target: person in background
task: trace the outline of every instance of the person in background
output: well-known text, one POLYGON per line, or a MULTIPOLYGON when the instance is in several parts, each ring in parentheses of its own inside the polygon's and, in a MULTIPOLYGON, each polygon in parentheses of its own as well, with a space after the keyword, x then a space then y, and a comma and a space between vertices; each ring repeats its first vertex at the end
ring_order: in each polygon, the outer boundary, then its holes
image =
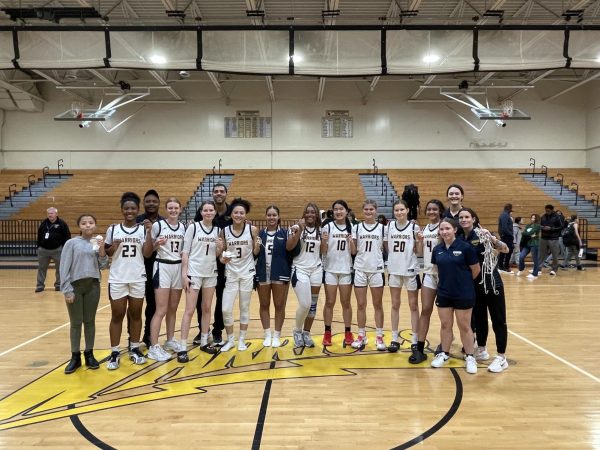
POLYGON ((581 271, 585 270, 581 264, 579 250, 584 246, 578 230, 578 220, 577 215, 572 215, 567 226, 563 232, 562 237, 563 243, 566 249, 565 253, 564 264, 561 268, 563 270, 568 270, 570 265, 570 261, 573 256, 575 257, 576 266, 577 270, 581 271))
POLYGON ((68 226, 63 220, 58 217, 58 210, 54 207, 47 208, 47 218, 40 224, 37 235, 38 263, 37 282, 35 292, 38 293, 44 291, 47 271, 51 259, 55 265, 55 290, 59 292, 61 283, 60 272, 60 266, 61 252, 65 243, 72 237, 68 226))
POLYGON ((564 225, 562 218, 554 210, 554 206, 548 203, 545 207, 545 213, 540 220, 541 236, 539 252, 539 262, 541 266, 546 259, 549 253, 551 253, 552 259, 550 275, 555 276, 558 269, 559 253, 560 251, 559 238, 564 225))
POLYGON ((531 216, 530 223, 524 228, 520 242, 520 246, 521 252, 519 258, 519 268, 517 274, 517 276, 521 275, 525 269, 525 257, 531 252, 533 263, 533 268, 531 272, 526 278, 533 280, 537 279, 540 261, 539 256, 540 224, 539 226, 540 218, 538 214, 532 214, 531 216))
POLYGON ((513 264, 517 266, 519 265, 520 245, 519 246, 522 236, 522 225, 521 227, 522 217, 515 217, 513 224, 513 237, 514 249, 510 259, 510 264, 513 264))
POLYGON ((65 300, 70 320, 70 337, 72 357, 64 370, 65 374, 70 374, 76 371, 81 365, 80 343, 81 339, 81 328, 83 324, 85 339, 85 348, 84 355, 86 366, 90 369, 99 369, 99 363, 93 355, 95 337, 95 323, 96 313, 100 297, 100 270, 108 267, 108 257, 106 253, 102 236, 93 237, 96 227, 96 218, 90 214, 84 214, 78 218, 77 223, 81 232, 81 236, 74 237, 66 242, 63 249, 63 259, 60 267, 61 287, 65 300))
POLYGON ((498 220, 498 232, 501 241, 505 243, 508 247, 509 251, 508 253, 500 253, 498 256, 498 271, 501 273, 513 273, 510 269, 510 256, 514 248, 514 238, 513 221, 511 217, 512 208, 512 204, 508 203, 504 205, 504 208, 498 220))

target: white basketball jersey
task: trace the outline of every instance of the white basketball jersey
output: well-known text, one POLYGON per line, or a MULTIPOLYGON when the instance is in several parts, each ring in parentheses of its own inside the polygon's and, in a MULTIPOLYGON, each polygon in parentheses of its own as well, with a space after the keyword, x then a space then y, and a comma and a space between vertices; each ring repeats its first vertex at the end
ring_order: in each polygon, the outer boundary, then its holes
POLYGON ((105 243, 111 246, 114 240, 120 240, 121 242, 112 257, 109 275, 109 283, 132 283, 146 280, 146 275, 142 250, 145 237, 144 225, 139 224, 133 227, 125 227, 121 224, 113 224, 107 231, 105 243))
MULTIPOLYGON (((272 260, 273 249, 275 234, 276 234, 278 230, 277 230, 272 232, 272 233, 267 231, 266 233, 265 254, 265 259, 266 257, 265 263, 266 267, 270 268, 272 260)), ((270 271, 266 272, 270 274, 270 271)))
POLYGON ((388 251, 388 273, 390 274, 406 276, 418 274, 418 261, 415 252, 416 234, 420 229, 418 225, 408 222, 404 227, 399 228, 396 221, 391 221, 388 225, 387 235, 388 251))
POLYGON ((439 223, 435 224, 427 224, 423 230, 424 243, 423 253, 424 269, 424 273, 435 274, 437 273, 437 266, 431 264, 431 257, 433 249, 440 242, 439 235, 439 223))
POLYGON ((219 237, 220 229, 215 226, 211 226, 207 231, 201 222, 195 222, 189 225, 185 233, 184 244, 182 253, 188 253, 188 275, 198 277, 211 277, 217 275, 216 242, 219 237))
POLYGON ((377 222, 373 224, 369 225, 363 222, 353 226, 353 237, 356 241, 357 248, 357 252, 354 263, 354 269, 370 273, 384 272, 383 247, 385 226, 377 222))
POLYGON ((254 243, 250 224, 245 224, 243 230, 240 235, 235 235, 231 225, 224 229, 225 240, 227 244, 227 251, 235 255, 226 266, 226 278, 233 280, 252 278, 255 273, 255 264, 253 252, 254 243))
POLYGON ((339 274, 350 274, 352 271, 352 259, 350 246, 347 240, 348 232, 345 225, 341 228, 334 222, 330 222, 322 229, 328 231, 328 248, 325 263, 325 270, 330 273, 339 274))
POLYGON ((174 228, 165 220, 159 220, 152 225, 152 238, 154 241, 161 237, 166 237, 167 241, 157 249, 157 259, 161 259, 173 261, 181 261, 181 256, 180 254, 183 249, 184 238, 185 234, 185 227, 180 221, 174 228))
POLYGON ((293 258, 293 267, 299 270, 308 272, 312 271, 321 265, 320 251, 321 239, 320 234, 316 228, 305 227, 304 231, 300 232, 300 253, 293 258))

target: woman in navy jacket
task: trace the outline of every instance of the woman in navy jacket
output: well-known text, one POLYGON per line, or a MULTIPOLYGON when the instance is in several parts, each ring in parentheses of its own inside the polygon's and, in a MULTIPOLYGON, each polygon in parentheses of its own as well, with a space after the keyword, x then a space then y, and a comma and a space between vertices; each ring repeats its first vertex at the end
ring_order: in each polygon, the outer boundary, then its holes
POLYGON ((290 277, 290 266, 286 246, 288 230, 280 227, 279 207, 271 205, 266 208, 267 227, 260 231, 261 246, 256 265, 256 279, 258 283, 258 290, 260 307, 259 312, 264 331, 264 336, 263 346, 279 347, 281 332, 285 316, 285 309, 290 277), (271 332, 270 323, 270 311, 271 295, 275 309, 275 322, 274 333, 271 332))

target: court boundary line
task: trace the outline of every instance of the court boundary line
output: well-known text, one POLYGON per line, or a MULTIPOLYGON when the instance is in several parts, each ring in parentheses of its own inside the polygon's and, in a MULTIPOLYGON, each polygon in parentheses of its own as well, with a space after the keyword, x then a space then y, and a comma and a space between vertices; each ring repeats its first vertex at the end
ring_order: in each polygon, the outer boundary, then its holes
POLYGON ((600 384, 600 378, 595 376, 565 359, 546 349, 532 341, 509 329, 508 332, 519 339, 546 354, 552 357, 560 362, 577 371, 594 381, 600 384))
MULTIPOLYGON (((22 347, 38 340, 58 330, 70 325, 70 322, 67 322, 53 329, 39 335, 13 347, 0 353, 0 357, 1 357, 9 353, 22 347)), ((110 302, 109 304, 103 306, 97 309, 98 312, 110 306, 110 302)))

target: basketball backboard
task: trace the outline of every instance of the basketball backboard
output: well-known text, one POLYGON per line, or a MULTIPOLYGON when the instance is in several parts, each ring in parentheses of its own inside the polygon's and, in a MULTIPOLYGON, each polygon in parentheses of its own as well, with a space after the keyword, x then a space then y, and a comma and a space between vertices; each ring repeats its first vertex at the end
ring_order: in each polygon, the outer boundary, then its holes
POLYGON ((471 110, 479 119, 484 120, 531 120, 531 117, 521 110, 517 109, 512 109, 512 112, 509 114, 505 112, 503 108, 471 108, 471 110))

